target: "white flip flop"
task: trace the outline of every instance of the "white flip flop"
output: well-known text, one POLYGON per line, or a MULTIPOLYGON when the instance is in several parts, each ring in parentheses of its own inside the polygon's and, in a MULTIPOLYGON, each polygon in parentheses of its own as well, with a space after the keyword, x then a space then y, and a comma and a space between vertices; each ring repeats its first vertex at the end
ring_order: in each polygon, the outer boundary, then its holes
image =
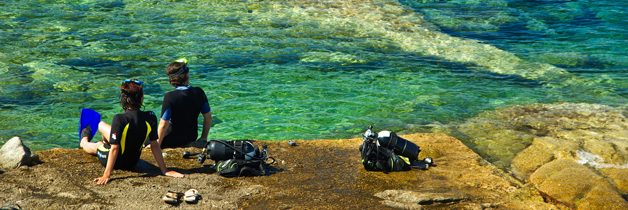
POLYGON ((169 204, 174 205, 175 205, 179 204, 180 200, 180 193, 172 191, 168 191, 162 198, 163 201, 169 204))
POLYGON ((200 195, 196 189, 190 189, 184 193, 184 199, 186 203, 197 203, 200 199, 200 195))

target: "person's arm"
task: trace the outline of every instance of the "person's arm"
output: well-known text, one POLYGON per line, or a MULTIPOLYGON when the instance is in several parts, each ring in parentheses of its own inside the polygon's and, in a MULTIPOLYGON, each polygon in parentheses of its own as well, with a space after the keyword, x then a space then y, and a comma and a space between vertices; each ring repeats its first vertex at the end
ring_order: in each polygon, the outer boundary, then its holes
POLYGON ((162 150, 158 144, 154 139, 150 144, 151 144, 151 150, 156 161, 163 175, 180 178, 185 176, 175 171, 170 171, 166 168, 162 154, 162 150))
POLYGON ((105 170, 102 177, 96 178, 94 181, 99 185, 103 185, 107 184, 109 180, 115 164, 118 154, 119 149, 119 145, 115 144, 111 144, 111 146, 109 152, 107 163, 105 170))
MULTIPOLYGON (((160 119, 160 121, 158 127, 158 138, 156 142, 159 147, 162 144, 163 140, 165 137, 165 133, 169 125, 169 120, 160 119)), ((153 146, 151 141, 151 143, 151 149, 153 146)))
POLYGON ((198 140, 207 141, 207 139, 212 122, 212 116, 211 111, 204 113, 203 116, 204 120, 203 121, 203 127, 200 139, 198 140))
MULTIPOLYGON (((163 98, 161 114, 159 118, 159 121, 157 133, 158 136, 157 143, 160 147, 166 135, 167 130, 170 125, 170 118, 172 113, 171 106, 169 101, 170 101, 169 93, 167 93, 163 98)), ((150 138, 151 140, 154 138, 150 138)))

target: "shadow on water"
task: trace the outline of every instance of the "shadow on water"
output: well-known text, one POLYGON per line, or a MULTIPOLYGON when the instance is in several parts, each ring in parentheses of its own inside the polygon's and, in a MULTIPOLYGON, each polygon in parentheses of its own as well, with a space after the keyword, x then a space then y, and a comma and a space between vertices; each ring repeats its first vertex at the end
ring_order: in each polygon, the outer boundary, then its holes
POLYGON ((122 1, 110 1, 106 2, 99 2, 95 3, 93 7, 96 8, 100 9, 104 11, 110 11, 121 8, 125 7, 126 4, 122 1))
POLYGON ((628 98, 628 88, 618 88, 614 90, 616 91, 616 93, 620 96, 624 98, 628 98))
POLYGON ((306 63, 300 64, 306 67, 311 70, 315 71, 324 72, 335 72, 339 71, 348 72, 363 72, 373 70, 377 70, 382 68, 384 62, 372 62, 361 64, 353 64, 345 65, 341 64, 331 63, 319 62, 321 63, 306 63))
POLYGON ((435 74, 444 73, 441 71, 451 72, 453 76, 457 77, 495 80, 509 83, 531 88, 538 88, 543 86, 543 82, 536 80, 528 79, 518 75, 506 74, 500 74, 483 70, 482 67, 474 65, 448 61, 441 58, 430 56, 419 56, 412 54, 408 54, 402 57, 403 60, 411 60, 413 64, 423 67, 422 70, 426 69, 430 73, 437 73, 435 74))
POLYGON ((93 68, 106 67, 117 66, 121 66, 120 62, 118 61, 114 61, 105 59, 97 58, 82 57, 80 58, 71 58, 67 59, 57 62, 58 65, 65 65, 75 67, 89 67, 93 68))
POLYGON ((38 105, 42 104, 42 103, 41 99, 34 99, 31 95, 27 94, 21 94, 18 96, 13 96, 13 98, 4 97, 0 97, 0 107, 9 109, 18 107, 19 106, 25 106, 38 105))
POLYGON ((9 65, 9 71, 12 75, 8 78, 0 78, 0 88, 3 94, 0 97, 0 106, 8 108, 16 106, 29 105, 37 105, 42 104, 42 97, 47 96, 48 94, 39 90, 39 87, 35 87, 31 84, 36 80, 32 78, 33 71, 26 67, 19 65, 9 65))
POLYGON ((260 52, 234 52, 232 53, 224 53, 213 55, 212 58, 215 62, 214 66, 224 68, 239 68, 254 64, 273 64, 288 65, 293 63, 297 63, 299 59, 298 55, 291 53, 284 53, 278 52, 272 56, 265 56, 260 52))

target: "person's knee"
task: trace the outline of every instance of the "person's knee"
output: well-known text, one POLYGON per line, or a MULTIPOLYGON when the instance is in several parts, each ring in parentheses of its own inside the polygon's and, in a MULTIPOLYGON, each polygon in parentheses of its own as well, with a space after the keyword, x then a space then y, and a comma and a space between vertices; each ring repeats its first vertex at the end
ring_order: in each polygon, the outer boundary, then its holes
POLYGON ((97 154, 97 150, 99 145, 103 143, 99 142, 95 143, 93 142, 89 142, 85 140, 81 142, 81 148, 87 153, 92 155, 96 155, 97 154))

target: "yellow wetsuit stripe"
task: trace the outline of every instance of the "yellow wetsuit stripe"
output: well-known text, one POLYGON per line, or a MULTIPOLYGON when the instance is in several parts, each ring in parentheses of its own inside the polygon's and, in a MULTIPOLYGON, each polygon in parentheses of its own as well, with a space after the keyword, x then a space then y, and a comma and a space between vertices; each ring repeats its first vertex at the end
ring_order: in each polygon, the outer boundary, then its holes
POLYGON ((121 139, 121 144, 120 142, 121 148, 121 154, 124 154, 125 150, 125 145, 126 141, 127 133, 129 127, 129 123, 127 123, 123 131, 121 139))
MULTIPOLYGON (((147 130, 145 140, 149 138, 149 135, 152 129, 149 123, 145 121, 147 128, 147 130)), ((143 147, 140 147, 140 151, 141 149, 143 147)), ((149 140, 150 142, 150 139, 149 140)))

